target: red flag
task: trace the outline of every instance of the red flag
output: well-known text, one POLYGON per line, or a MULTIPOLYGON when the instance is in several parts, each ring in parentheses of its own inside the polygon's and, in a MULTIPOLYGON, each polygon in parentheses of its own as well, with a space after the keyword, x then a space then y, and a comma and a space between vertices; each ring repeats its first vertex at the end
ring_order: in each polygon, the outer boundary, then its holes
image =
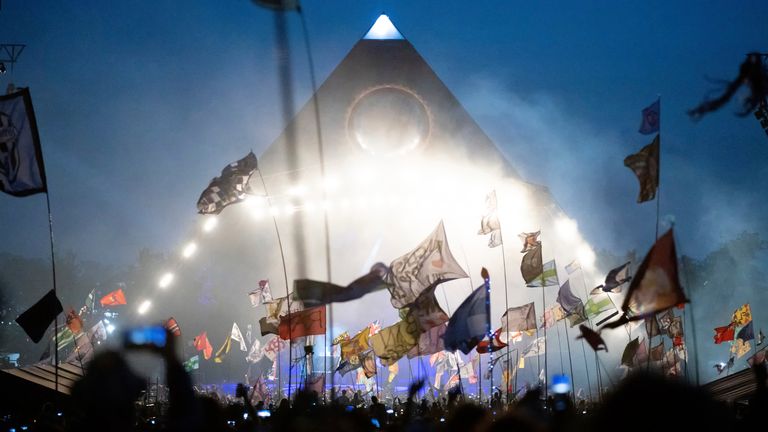
POLYGON ((127 304, 125 296, 122 288, 120 288, 106 295, 100 299, 100 304, 103 306, 112 306, 125 305, 127 304))
POLYGON ((312 335, 324 335, 326 331, 326 311, 325 305, 313 308, 307 309, 300 311, 281 317, 278 331, 280 338, 284 340, 312 335))
POLYGON ((174 336, 181 336, 181 331, 177 321, 172 317, 170 317, 164 324, 165 328, 169 330, 174 336))
POLYGON ((727 326, 719 327, 714 329, 715 332, 714 341, 715 344, 719 344, 726 341, 730 341, 734 340, 735 334, 735 328, 731 323, 727 326))
POLYGON ((194 346, 197 351, 203 351, 204 357, 207 361, 211 357, 213 352, 213 348, 209 341, 207 337, 207 333, 204 331, 194 338, 194 346))
POLYGON ((500 340, 501 327, 494 332, 492 341, 484 340, 479 342, 475 350, 480 354, 484 354, 489 352, 494 352, 504 348, 508 345, 500 340))
POLYGON ((66 322, 67 326, 72 333, 76 335, 82 332, 83 325, 83 321, 81 317, 71 308, 66 317, 66 322))

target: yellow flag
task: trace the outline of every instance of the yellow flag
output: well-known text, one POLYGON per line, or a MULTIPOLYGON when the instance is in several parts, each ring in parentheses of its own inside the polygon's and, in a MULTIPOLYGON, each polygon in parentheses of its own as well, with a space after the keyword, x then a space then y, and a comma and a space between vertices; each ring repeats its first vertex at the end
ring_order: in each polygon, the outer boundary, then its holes
POLYGON ((752 319, 751 309, 749 304, 744 304, 733 313, 732 322, 737 326, 743 326, 749 323, 752 319))
POLYGON ((351 357, 369 349, 369 335, 370 333, 368 327, 365 328, 353 337, 340 342, 341 352, 341 357, 344 361, 351 357))
POLYGON ((736 339, 734 343, 731 348, 731 353, 735 355, 738 359, 750 352, 751 348, 751 344, 747 340, 746 342, 740 339, 736 339))
POLYGON ((226 341, 216 353, 214 358, 214 362, 217 363, 222 363, 226 355, 230 352, 231 346, 231 338, 227 337, 226 341))
POLYGON ((397 362, 391 364, 388 368, 389 373, 387 381, 389 383, 391 383, 395 378, 399 372, 399 367, 397 362))
POLYGON ((383 329, 378 333, 370 337, 369 342, 375 353, 381 360, 382 365, 388 366, 394 363, 406 354, 413 347, 417 344, 420 333, 416 320, 409 317, 408 318, 383 329))

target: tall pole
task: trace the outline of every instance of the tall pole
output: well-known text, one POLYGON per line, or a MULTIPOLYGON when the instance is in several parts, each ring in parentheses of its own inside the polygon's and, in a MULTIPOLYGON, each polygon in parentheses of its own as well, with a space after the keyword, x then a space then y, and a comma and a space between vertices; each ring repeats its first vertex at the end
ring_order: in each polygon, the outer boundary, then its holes
MULTIPOLYGON (((499 221, 499 234, 501 249, 503 269, 505 302, 506 326, 507 333, 509 330, 509 315, 506 313, 509 309, 509 301, 508 290, 507 273, 505 251, 505 247, 500 220, 499 221)), ((506 356, 507 354, 506 371, 508 377, 510 373, 509 366, 510 343, 507 339, 506 356)), ((507 406, 510 402, 509 393, 507 390, 506 399, 507 406)), ((492 340, 489 340, 489 348, 492 344, 492 340)), ((494 189, 493 193, 496 197, 496 192, 494 189)), ((498 211, 498 205, 497 207, 497 213, 498 211)), ((498 213, 497 218, 498 220, 498 213)))
MULTIPOLYGON (((596 350, 595 353, 595 360, 596 376, 596 380, 598 395, 598 401, 602 401, 601 371, 599 367, 599 360, 596 350)), ((579 269, 586 300, 589 300, 589 292, 588 294, 585 278, 583 269, 579 269)), ((591 319, 587 319, 591 326, 592 324, 591 319)))
MULTIPOLYGON (((572 382, 575 378, 573 367, 572 358, 570 345, 570 341, 568 329, 568 325, 567 323, 563 321, 563 325, 564 325, 567 345, 569 364, 569 366, 572 382)), ((575 395, 576 395, 575 391, 573 392, 574 398, 574 403, 575 401, 575 395)))
MULTIPOLYGON (((548 366, 547 361, 548 357, 547 340, 547 330, 546 321, 545 319, 543 324, 544 328, 544 371, 544 392, 545 400, 549 399, 548 398, 548 366)), ((542 276, 542 307, 544 312, 544 318, 545 318, 546 312, 546 307, 544 281, 542 276)))
MULTIPOLYGON (((52 216, 49 193, 46 189, 46 201, 48 216, 49 237, 50 243, 51 266, 52 272, 52 282, 54 294, 58 300, 58 298, 54 246, 54 240, 52 216)), ((54 320, 54 370, 55 393, 58 400, 59 382, 59 358, 58 353, 59 349, 58 340, 58 313, 54 320)))
MULTIPOLYGON (((486 332, 489 342, 489 347, 493 337, 490 319, 490 309, 491 289, 490 278, 487 270, 484 267, 481 271, 481 275, 484 281, 486 292, 486 315, 487 319, 486 328, 486 332)), ((489 348, 489 364, 488 369, 490 373, 489 382, 489 396, 492 400, 493 394, 493 351, 489 348)))

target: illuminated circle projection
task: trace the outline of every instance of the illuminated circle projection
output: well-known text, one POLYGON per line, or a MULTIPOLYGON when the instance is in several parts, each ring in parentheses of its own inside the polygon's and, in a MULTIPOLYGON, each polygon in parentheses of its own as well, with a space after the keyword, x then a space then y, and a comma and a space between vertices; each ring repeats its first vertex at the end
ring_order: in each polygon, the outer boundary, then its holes
POLYGON ((392 85, 386 85, 369 89, 360 95, 352 104, 348 114, 347 129, 350 140, 374 156, 387 156, 405 154, 425 144, 429 139, 431 132, 431 119, 429 111, 423 100, 412 91, 403 87, 392 85))

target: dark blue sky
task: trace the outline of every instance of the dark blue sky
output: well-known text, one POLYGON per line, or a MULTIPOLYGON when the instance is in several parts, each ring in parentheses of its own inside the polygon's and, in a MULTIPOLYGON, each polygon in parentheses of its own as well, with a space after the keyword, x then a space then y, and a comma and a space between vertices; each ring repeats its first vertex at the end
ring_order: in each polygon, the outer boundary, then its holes
MULTIPOLYGON (((684 113, 715 86, 704 77, 733 79, 746 51, 768 51, 768 9, 763 1, 664 2, 454 2, 370 1, 305 1, 304 6, 321 83, 383 10, 387 13, 526 179, 549 186, 564 210, 578 221, 586 239, 597 247, 620 251, 648 248, 653 230, 655 204, 636 205, 637 182, 621 160, 651 140, 637 133, 641 109, 662 95, 662 214, 675 216, 682 252, 700 257, 743 229, 767 233, 768 139, 753 118, 736 118, 734 104, 693 124, 684 113)), ((118 264, 133 262, 139 248, 175 249, 197 222, 194 204, 209 178, 251 148, 258 154, 278 135, 282 127, 278 107, 271 12, 253 6, 250 1, 142 2, 75 2, 6 0, 0 13, 0 41, 28 44, 13 73, 0 77, 1 88, 11 81, 31 88, 45 155, 58 247, 75 251, 80 257, 118 264)), ((0 197, 0 251, 43 257, 48 253, 44 197, 0 197)), ((296 15, 288 18, 296 62, 297 108, 311 96, 296 15)))

